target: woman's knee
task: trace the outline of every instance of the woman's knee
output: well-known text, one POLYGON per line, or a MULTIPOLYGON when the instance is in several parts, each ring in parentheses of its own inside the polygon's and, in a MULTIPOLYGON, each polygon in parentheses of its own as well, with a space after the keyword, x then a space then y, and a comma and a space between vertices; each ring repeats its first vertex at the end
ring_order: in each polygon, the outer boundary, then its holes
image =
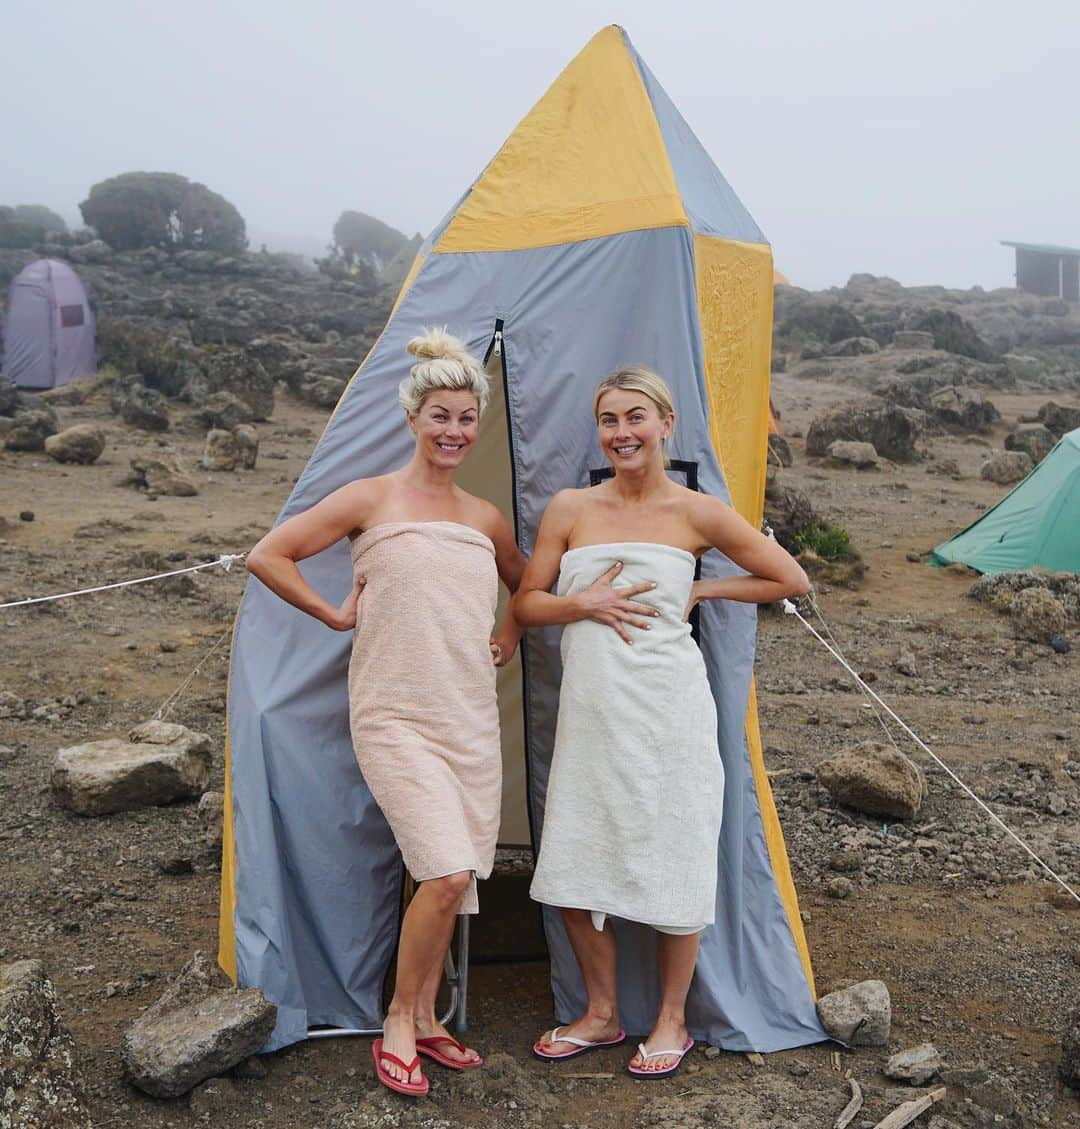
POLYGON ((424 885, 429 888, 430 892, 449 908, 456 908, 468 889, 471 881, 472 871, 461 871, 426 881, 424 885))

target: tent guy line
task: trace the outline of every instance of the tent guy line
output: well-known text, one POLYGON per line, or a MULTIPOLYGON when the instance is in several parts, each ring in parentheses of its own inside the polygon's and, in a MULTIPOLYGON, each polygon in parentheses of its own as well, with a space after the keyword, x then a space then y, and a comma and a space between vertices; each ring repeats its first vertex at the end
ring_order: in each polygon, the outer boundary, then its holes
POLYGON ((24 599, 0 604, 0 610, 16 607, 47 602, 141 584, 182 574, 196 572, 221 566, 228 573, 234 563, 243 561, 247 551, 236 554, 224 554, 213 561, 143 577, 93 587, 74 591, 24 599))
POLYGON ((1080 895, 1039 857, 1033 849, 1027 844, 930 748, 921 739, 885 701, 870 688, 839 650, 823 638, 790 600, 784 600, 783 609, 786 614, 795 616, 852 677, 858 686, 889 714, 904 731, 938 766, 942 768, 957 785, 1049 875, 1060 886, 1080 904, 1080 895))

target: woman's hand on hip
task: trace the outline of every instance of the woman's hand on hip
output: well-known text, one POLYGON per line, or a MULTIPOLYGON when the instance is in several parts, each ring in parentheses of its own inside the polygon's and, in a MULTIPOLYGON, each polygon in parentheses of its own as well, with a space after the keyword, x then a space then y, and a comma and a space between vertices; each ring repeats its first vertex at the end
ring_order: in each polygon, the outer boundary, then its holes
POLYGON ((328 626, 339 631, 346 631, 353 630, 356 626, 358 618, 358 607, 366 582, 366 578, 361 577, 356 579, 353 588, 345 600, 336 611, 333 619, 327 622, 328 626))
POLYGON ((691 614, 695 608, 702 600, 707 598, 700 580, 695 580, 692 585, 688 602, 682 617, 682 622, 688 622, 691 614))
POLYGON ((612 627, 624 642, 631 644, 632 640, 625 627, 630 625, 647 631, 650 627, 646 617, 656 617, 659 613, 654 609, 637 601, 633 598, 656 588, 655 582, 645 582, 618 588, 613 588, 612 583, 622 570, 622 562, 616 562, 587 588, 577 594, 577 600, 584 613, 583 617, 612 627))

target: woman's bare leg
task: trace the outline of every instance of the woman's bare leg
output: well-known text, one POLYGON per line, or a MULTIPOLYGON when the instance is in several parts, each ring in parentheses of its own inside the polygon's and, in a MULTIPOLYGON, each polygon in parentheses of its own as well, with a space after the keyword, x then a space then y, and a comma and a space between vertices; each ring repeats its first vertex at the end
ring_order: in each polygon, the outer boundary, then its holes
MULTIPOLYGON (((620 1029, 617 1004, 616 971, 616 947, 614 933, 609 921, 601 932, 593 926, 590 911, 577 909, 561 909, 562 915, 569 939, 584 979, 588 1001, 585 1013, 565 1028, 560 1028, 560 1035, 566 1034, 590 1041, 603 1041, 615 1038, 620 1029)), ((560 1039, 552 1043, 549 1030, 535 1044, 546 1053, 560 1053, 573 1050, 575 1046, 560 1039)))
MULTIPOLYGON (((471 878, 471 871, 464 871, 421 883, 404 916, 398 949, 394 996, 389 1005, 383 1025, 383 1050, 409 1063, 416 1055, 415 1039, 417 1022, 421 1015, 420 1007, 425 985, 428 981, 433 967, 440 966, 452 935, 457 909, 471 878)), ((419 1067, 410 1074, 391 1062, 383 1061, 387 1073, 401 1081, 419 1081, 419 1067)))
MULTIPOLYGON (((644 1044, 646 1051, 681 1048, 689 1035, 685 1025, 685 1002, 694 971, 701 933, 686 935, 658 934, 658 960, 662 997, 655 1025, 644 1044)), ((677 1061, 674 1056, 657 1056, 643 1061, 639 1053, 635 1053, 629 1064, 636 1069, 665 1070, 677 1061)))
MULTIPOLYGON (((444 974, 446 954, 453 939, 453 925, 447 946, 438 957, 424 981, 417 1001, 415 1033, 418 1038, 426 1038, 434 1036, 451 1036, 438 1019, 437 1009, 437 998, 444 974)), ((480 1057, 476 1051, 468 1047, 463 1054, 450 1044, 439 1044, 437 1050, 446 1057, 465 1064, 478 1061, 480 1057)))

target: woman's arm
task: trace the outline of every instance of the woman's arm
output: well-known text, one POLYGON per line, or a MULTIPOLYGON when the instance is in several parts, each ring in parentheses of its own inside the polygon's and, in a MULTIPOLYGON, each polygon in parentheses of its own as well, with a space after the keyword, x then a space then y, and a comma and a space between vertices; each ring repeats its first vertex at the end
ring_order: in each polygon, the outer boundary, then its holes
POLYGON ((364 584, 363 579, 358 580, 341 607, 334 607, 310 586, 297 567, 297 562, 317 554, 362 526, 372 500, 372 489, 367 481, 358 481, 341 488, 308 510, 290 518, 265 535, 248 554, 245 562, 247 570, 284 600, 336 630, 351 630, 356 625, 357 607, 364 584))
POLYGON ((726 599, 752 603, 767 603, 793 596, 805 595, 810 590, 810 583, 803 569, 783 547, 756 530, 733 509, 716 498, 700 495, 692 501, 692 518, 694 526, 705 542, 718 549, 750 575, 724 578, 703 579, 695 582, 687 615, 698 601, 709 599, 726 599))
POLYGON ((633 597, 656 587, 652 582, 614 589, 611 585, 623 566, 617 562, 584 591, 562 598, 548 591, 558 575, 562 556, 568 546, 569 538, 578 510, 577 492, 567 490, 556 494, 549 504, 542 519, 535 548, 512 604, 513 615, 525 627, 559 625, 589 619, 611 626, 627 644, 632 642, 623 624, 649 630, 646 618, 658 615, 655 610, 634 601, 633 597))
MULTIPOLYGON (((500 578, 512 596, 518 591, 526 565, 526 559, 519 549, 511 527, 501 512, 491 506, 493 511, 489 530, 495 549, 496 565, 500 578)), ((524 630, 514 617, 512 601, 491 642, 492 655, 496 666, 503 666, 512 658, 524 630)))

